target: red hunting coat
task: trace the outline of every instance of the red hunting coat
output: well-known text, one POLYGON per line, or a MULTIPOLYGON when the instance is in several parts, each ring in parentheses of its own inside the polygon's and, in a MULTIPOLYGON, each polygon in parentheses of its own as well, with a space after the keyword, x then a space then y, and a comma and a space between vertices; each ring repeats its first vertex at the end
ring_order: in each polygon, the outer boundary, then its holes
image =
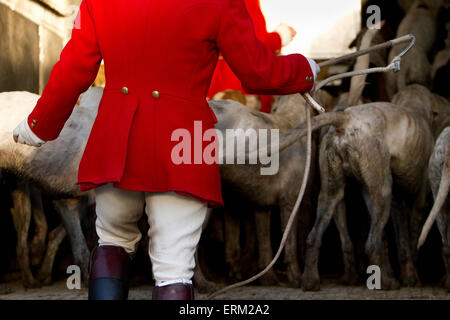
MULTIPOLYGON (((260 0, 245 0, 246 7, 253 22, 257 38, 267 46, 274 52, 279 53, 282 48, 282 41, 280 35, 276 32, 268 32, 267 30, 266 21, 260 6, 260 0)), ((222 55, 220 55, 213 77, 211 85, 208 94, 208 98, 212 98, 216 93, 228 90, 238 90, 245 94, 246 92, 242 87, 241 82, 233 72, 228 64, 224 59, 222 55)), ((261 111, 269 113, 273 102, 272 96, 260 96, 261 102, 261 111)))
MULTIPOLYGON (((53 68, 49 81, 35 108, 28 118, 28 123, 37 136, 45 140, 56 139, 73 110, 79 95, 88 89, 95 79, 102 59, 105 64, 106 85, 96 118, 79 167, 78 182, 83 191, 112 181, 117 188, 154 192, 172 191, 194 197, 213 206, 223 205, 218 164, 174 163, 171 156, 172 150, 180 141, 172 141, 172 132, 183 127, 194 137, 194 121, 202 121, 202 132, 215 127, 216 117, 205 100, 220 50, 232 69, 241 80, 246 91, 257 94, 289 94, 308 91, 313 87, 313 75, 306 58, 299 54, 279 57, 257 39, 251 19, 242 0, 83 0, 71 39, 62 51, 60 59, 53 68)), ((203 151, 209 143, 203 143, 203 151)))

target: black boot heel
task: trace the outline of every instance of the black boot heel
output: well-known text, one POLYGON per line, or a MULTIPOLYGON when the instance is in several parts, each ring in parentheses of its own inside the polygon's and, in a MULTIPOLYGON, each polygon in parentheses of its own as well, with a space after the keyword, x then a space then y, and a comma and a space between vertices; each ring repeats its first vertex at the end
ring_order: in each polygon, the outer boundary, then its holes
POLYGON ((129 272, 131 261, 130 257, 123 248, 114 246, 105 246, 107 245, 95 248, 91 257, 88 300, 125 300, 128 298, 129 284, 129 272))

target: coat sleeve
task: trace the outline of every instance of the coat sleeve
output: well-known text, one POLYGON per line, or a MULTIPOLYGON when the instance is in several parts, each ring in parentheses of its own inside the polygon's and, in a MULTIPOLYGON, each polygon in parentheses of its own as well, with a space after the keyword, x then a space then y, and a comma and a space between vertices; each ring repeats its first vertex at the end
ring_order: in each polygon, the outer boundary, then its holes
POLYGON ((274 52, 280 52, 282 48, 282 40, 280 35, 276 32, 268 32, 265 18, 262 12, 259 0, 245 0, 246 7, 249 13, 254 25, 257 38, 267 46, 274 52))
POLYGON ((52 140, 56 139, 70 116, 75 106, 80 94, 88 89, 94 81, 98 72, 102 59, 101 53, 97 41, 94 22, 91 13, 89 5, 89 0, 83 0, 80 7, 72 32, 72 37, 62 51, 60 59, 52 69, 49 80, 43 92, 34 109, 28 118, 28 123, 33 132, 39 137, 44 140, 52 140))
POLYGON ((252 21, 243 1, 244 0, 223 0, 224 6, 221 12, 220 21, 216 42, 219 49, 232 70, 240 80, 245 91, 251 94, 283 95, 309 91, 313 88, 314 82, 314 77, 310 66, 307 60, 303 55, 295 54, 284 56, 277 56, 266 46, 261 41, 257 39, 252 21))

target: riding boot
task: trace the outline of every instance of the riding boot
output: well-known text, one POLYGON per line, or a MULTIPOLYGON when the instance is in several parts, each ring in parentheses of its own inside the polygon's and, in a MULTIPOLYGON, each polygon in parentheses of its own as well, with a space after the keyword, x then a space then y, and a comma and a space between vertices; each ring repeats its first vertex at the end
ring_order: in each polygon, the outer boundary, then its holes
POLYGON ((194 300, 194 292, 192 284, 175 283, 177 284, 173 284, 165 286, 155 286, 153 290, 152 300, 194 300))
POLYGON ((89 291, 88 300, 125 300, 128 298, 129 284, 128 286, 129 276, 128 274, 130 269, 131 259, 127 252, 123 248, 115 246, 105 245, 95 248, 91 256, 89 286, 89 291))

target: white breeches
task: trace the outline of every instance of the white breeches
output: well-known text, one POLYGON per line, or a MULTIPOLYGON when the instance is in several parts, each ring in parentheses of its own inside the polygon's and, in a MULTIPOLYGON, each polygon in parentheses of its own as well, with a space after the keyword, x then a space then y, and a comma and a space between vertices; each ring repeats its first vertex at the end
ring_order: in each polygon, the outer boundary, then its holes
POLYGON ((207 205, 193 198, 176 194, 175 192, 161 193, 132 191, 115 188, 112 184, 107 184, 95 189, 97 219, 96 224, 96 229, 99 239, 99 245, 108 245, 119 246, 125 249, 127 253, 132 254, 136 251, 137 245, 142 236, 137 225, 145 210, 150 228, 148 232, 149 240, 149 254, 152 264, 153 276, 158 286, 181 282, 190 283, 195 265, 195 252, 200 239, 203 224, 207 211, 207 205))

